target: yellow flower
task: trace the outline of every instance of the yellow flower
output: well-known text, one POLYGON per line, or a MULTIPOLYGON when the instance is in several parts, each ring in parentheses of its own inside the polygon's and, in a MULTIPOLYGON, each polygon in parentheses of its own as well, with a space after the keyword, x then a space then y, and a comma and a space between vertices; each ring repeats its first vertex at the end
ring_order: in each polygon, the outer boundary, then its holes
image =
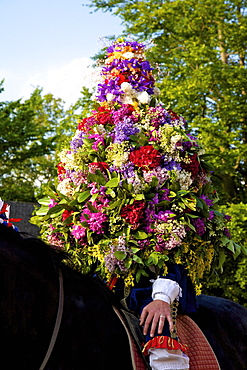
POLYGON ((129 287, 134 286, 134 280, 133 273, 131 272, 129 272, 127 276, 127 277, 124 278, 124 281, 125 287, 129 287))

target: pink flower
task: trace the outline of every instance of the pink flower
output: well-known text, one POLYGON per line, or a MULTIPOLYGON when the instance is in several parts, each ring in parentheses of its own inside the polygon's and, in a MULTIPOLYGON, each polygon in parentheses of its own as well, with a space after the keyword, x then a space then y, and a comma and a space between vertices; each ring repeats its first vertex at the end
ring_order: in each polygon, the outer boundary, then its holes
POLYGON ((79 239, 78 240, 83 238, 86 234, 86 228, 85 228, 80 225, 74 225, 72 229, 71 233, 74 237, 75 239, 79 239))

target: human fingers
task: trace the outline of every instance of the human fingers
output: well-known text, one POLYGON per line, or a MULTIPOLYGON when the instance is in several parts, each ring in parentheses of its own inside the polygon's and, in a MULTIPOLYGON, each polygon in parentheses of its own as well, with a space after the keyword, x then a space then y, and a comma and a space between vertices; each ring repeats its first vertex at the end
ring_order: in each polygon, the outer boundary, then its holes
POLYGON ((141 326, 145 324, 144 323, 148 314, 147 310, 144 308, 142 311, 140 318, 140 324, 141 326))

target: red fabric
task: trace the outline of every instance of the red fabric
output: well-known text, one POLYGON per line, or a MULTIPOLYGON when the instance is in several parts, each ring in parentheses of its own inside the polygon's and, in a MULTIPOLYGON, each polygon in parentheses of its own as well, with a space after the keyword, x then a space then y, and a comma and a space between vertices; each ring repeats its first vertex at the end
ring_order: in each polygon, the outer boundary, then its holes
POLYGON ((200 329, 194 321, 189 317, 185 315, 178 315, 177 320, 177 327, 178 335, 181 341, 188 344, 188 349, 187 354, 190 360, 190 370, 220 370, 220 367, 216 357, 211 347, 206 338, 200 329))
POLYGON ((146 357, 148 354, 148 350, 152 348, 165 348, 171 350, 177 350, 179 349, 183 351, 184 352, 188 350, 187 346, 182 344, 176 340, 171 338, 167 336, 158 336, 153 338, 144 345, 143 352, 146 357))

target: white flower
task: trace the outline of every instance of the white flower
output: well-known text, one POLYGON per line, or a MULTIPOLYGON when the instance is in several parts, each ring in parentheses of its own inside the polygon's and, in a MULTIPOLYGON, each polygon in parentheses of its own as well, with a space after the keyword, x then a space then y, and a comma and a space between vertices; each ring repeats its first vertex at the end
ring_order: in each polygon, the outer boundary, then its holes
POLYGON ((181 190, 188 190, 193 181, 191 177, 191 173, 184 170, 174 170, 175 172, 181 188, 181 190))
POLYGON ((126 52, 122 54, 122 58, 123 57, 126 59, 131 59, 135 57, 135 54, 131 52, 126 52))
POLYGON ((160 95, 160 89, 156 87, 153 88, 154 94, 156 96, 160 95))
POLYGON ((177 134, 172 136, 171 137, 171 146, 174 147, 172 148, 176 150, 177 149, 177 145, 176 145, 177 143, 182 141, 182 139, 181 135, 177 134))
POLYGON ((133 105, 134 103, 134 102, 131 95, 130 95, 124 94, 126 95, 121 96, 121 103, 124 104, 129 104, 133 105))
POLYGON ((115 97, 115 95, 111 93, 107 93, 106 95, 107 101, 113 101, 115 97))
POLYGON ((134 93, 134 91, 130 83, 126 82, 123 82, 121 85, 121 90, 122 90, 127 93, 132 94, 134 93))
POLYGON ((72 196, 73 195, 75 190, 71 183, 70 179, 66 178, 58 184, 57 189, 64 195, 68 197, 72 196))
POLYGON ((65 149, 59 154, 60 160, 65 165, 66 169, 76 169, 74 168, 78 167, 75 163, 74 153, 69 151, 65 149))
POLYGON ((106 131, 104 125, 101 124, 97 125, 97 126, 93 128, 93 131, 96 133, 98 133, 102 135, 106 134, 106 131))
POLYGON ((137 92, 136 95, 136 96, 138 100, 141 104, 149 104, 149 103, 151 99, 150 95, 145 91, 141 92, 137 92))

